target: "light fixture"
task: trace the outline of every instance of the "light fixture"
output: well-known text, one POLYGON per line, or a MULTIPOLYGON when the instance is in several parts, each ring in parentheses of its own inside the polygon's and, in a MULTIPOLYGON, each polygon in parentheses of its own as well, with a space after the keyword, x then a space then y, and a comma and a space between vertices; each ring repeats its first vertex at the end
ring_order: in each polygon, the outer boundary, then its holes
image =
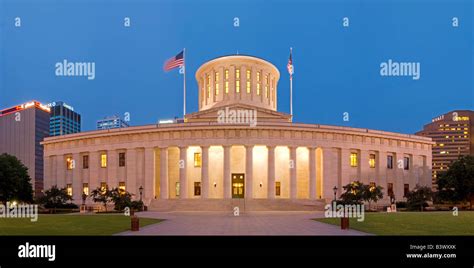
POLYGON ((215 188, 217 185, 217 183, 215 182, 213 184, 215 188))
POLYGON ((334 195, 334 200, 335 202, 337 198, 336 197, 338 188, 337 188, 335 185, 333 189, 334 195))
POLYGON ((259 186, 262 187, 263 186, 263 182, 260 182, 259 186))

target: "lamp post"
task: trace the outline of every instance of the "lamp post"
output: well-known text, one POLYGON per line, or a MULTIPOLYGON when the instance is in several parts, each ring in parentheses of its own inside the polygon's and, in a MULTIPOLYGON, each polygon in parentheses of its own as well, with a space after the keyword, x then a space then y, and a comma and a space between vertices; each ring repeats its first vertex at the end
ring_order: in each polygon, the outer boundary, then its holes
POLYGON ((141 185, 139 188, 140 197, 140 201, 142 201, 143 188, 141 185))
POLYGON ((337 193, 338 188, 336 186, 335 185, 333 189, 334 195, 334 202, 335 202, 337 198, 336 199, 337 193))

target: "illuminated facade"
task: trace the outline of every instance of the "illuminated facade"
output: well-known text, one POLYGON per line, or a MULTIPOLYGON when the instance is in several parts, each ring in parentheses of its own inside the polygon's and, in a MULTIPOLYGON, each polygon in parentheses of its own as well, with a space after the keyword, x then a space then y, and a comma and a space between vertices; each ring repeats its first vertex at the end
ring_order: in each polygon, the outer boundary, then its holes
POLYGON ((223 203, 239 200, 262 200, 266 202, 295 201, 328 201, 334 197, 333 188, 337 187, 338 194, 342 193, 342 186, 354 180, 380 185, 384 188, 385 196, 384 202, 388 202, 387 192, 391 191, 398 199, 402 199, 405 186, 413 187, 417 184, 431 185, 431 139, 422 137, 374 130, 313 124, 293 123, 291 115, 277 111, 277 87, 280 73, 274 65, 262 59, 249 56, 236 55, 222 57, 206 62, 196 72, 199 94, 199 111, 186 115, 184 123, 157 124, 104 131, 92 131, 45 139, 45 187, 72 185, 72 193, 75 202, 80 203, 82 191, 102 187, 120 187, 140 197, 139 190, 143 186, 143 200, 152 207, 171 200, 195 200, 196 204, 201 200, 210 200, 223 203), (67 157, 76 161, 75 169, 67 169, 67 157))
POLYGON ((461 156, 470 155, 474 155, 474 137, 472 134, 474 130, 474 111, 466 110, 455 110, 432 119, 432 122, 424 126, 422 131, 417 132, 416 135, 418 135, 432 138, 435 143, 432 148, 432 169, 433 187, 436 188, 436 180, 439 173, 447 170, 451 162, 456 160, 461 156))
POLYGON ((49 107, 36 101, 32 101, 9 108, 0 111, 0 154, 7 153, 15 156, 28 168, 28 172, 32 183, 35 195, 39 195, 43 187, 43 147, 40 143, 43 139, 49 135, 50 109, 49 107))

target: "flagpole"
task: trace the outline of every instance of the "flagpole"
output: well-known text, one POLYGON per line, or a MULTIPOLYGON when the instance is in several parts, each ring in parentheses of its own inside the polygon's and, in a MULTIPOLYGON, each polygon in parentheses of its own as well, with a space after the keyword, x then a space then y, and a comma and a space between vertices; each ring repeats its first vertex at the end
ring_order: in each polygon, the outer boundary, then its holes
POLYGON ((183 82, 183 119, 185 119, 186 109, 186 62, 185 51, 185 47, 183 50, 183 65, 184 69, 183 82))
MULTIPOLYGON (((290 73, 290 113, 292 120, 293 112, 293 98, 292 81, 292 73, 290 73)), ((292 54, 292 47, 290 47, 290 58, 292 54)), ((293 63, 290 64, 293 65, 293 63)))

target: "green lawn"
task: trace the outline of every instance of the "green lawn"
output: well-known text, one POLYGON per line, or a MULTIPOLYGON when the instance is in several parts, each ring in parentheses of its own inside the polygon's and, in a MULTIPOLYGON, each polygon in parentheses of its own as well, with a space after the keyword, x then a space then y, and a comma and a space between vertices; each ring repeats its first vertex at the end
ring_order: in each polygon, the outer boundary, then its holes
MULTIPOLYGON (((122 215, 67 215, 63 214, 59 215, 39 214, 37 222, 31 222, 29 218, 0 218, 0 235, 86 235, 110 235, 125 231, 130 230, 131 222, 130 217, 122 215)), ((162 220, 146 218, 140 218, 140 227, 160 222, 162 220)))
MULTIPOLYGON (((407 212, 387 213, 383 212, 375 213, 365 213, 365 220, 359 223, 356 218, 350 218, 350 228, 356 230, 379 235, 474 235, 474 211, 459 211, 459 216, 453 216, 452 212, 407 212)), ((315 219, 315 220, 326 223, 340 225, 340 219, 331 218, 315 219)))

